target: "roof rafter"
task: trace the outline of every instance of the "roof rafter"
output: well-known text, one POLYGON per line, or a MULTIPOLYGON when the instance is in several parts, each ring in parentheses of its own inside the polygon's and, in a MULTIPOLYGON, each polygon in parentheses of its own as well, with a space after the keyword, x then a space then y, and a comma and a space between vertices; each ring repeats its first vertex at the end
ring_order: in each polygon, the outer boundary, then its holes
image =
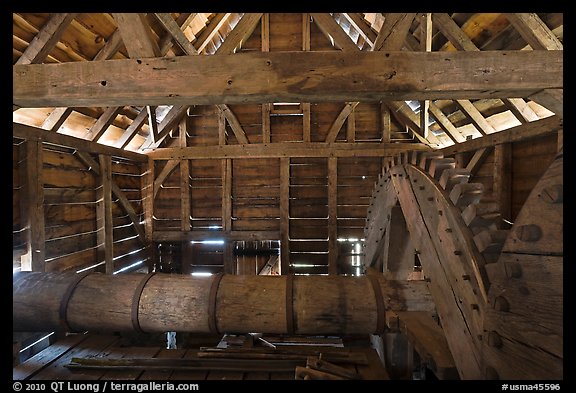
POLYGON ((74 18, 76 17, 77 13, 55 13, 51 17, 38 33, 32 40, 24 52, 17 61, 16 64, 31 64, 43 62, 50 52, 58 42, 62 34, 74 18))

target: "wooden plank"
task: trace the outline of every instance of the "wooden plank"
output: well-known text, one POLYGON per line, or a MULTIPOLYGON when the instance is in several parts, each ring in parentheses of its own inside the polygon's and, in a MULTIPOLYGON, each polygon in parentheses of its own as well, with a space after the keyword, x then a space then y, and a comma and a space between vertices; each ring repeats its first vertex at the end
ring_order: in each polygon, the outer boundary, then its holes
POLYGON ((153 149, 158 146, 169 133, 176 127, 177 127, 181 119, 186 115, 188 107, 185 104, 184 106, 174 105, 168 112, 165 116, 161 122, 158 127, 158 134, 156 140, 153 140, 152 134, 149 134, 145 142, 141 145, 140 149, 142 150, 153 149))
POLYGON ((465 138, 442 111, 442 110, 431 101, 429 101, 428 107, 431 114, 437 121, 439 126, 440 126, 454 143, 460 143, 465 141, 465 138))
MULTIPOLYGON (((126 213, 128 214, 141 241, 144 243, 145 237, 144 231, 140 224, 140 220, 133 207, 131 203, 128 199, 124 193, 120 188, 115 182, 111 182, 111 189, 113 194, 117 197, 120 204, 126 213)), ((80 160, 86 163, 88 167, 98 175, 100 174, 100 165, 87 154, 82 152, 76 152, 80 160)))
POLYGON ((152 58, 161 56, 160 48, 155 40, 153 32, 149 25, 145 14, 141 13, 114 13, 113 16, 117 24, 123 41, 128 53, 131 58, 152 58))
POLYGON ((387 13, 383 24, 379 32, 373 47, 372 51, 399 51, 402 49, 405 40, 413 21, 416 16, 416 13, 387 13))
POLYGON ((72 108, 62 107, 60 108, 55 108, 50 114, 44 121, 41 126, 42 129, 49 130, 58 133, 59 129, 66 120, 73 110, 72 108))
POLYGON ((547 26, 536 13, 509 13, 505 15, 509 21, 529 45, 535 50, 563 50, 563 45, 553 32, 547 26))
MULTIPOLYGON (((169 379, 174 374, 176 370, 171 369, 167 369, 163 370, 159 369, 160 370, 146 370, 139 376, 138 380, 164 381, 169 379)), ((173 348, 169 349, 163 348, 153 357, 156 359, 182 359, 188 350, 185 349, 179 349, 173 348)))
POLYGON ((375 40, 376 42, 377 35, 371 28, 367 21, 362 17, 360 13, 344 13, 343 15, 347 18, 350 23, 368 44, 372 48, 374 45, 375 40))
POLYGON ((227 105, 223 104, 220 104, 215 106, 223 113, 239 143, 242 144, 248 144, 249 142, 246 136, 245 132, 237 118, 227 105))
POLYGON ((304 157, 390 157, 404 151, 421 150, 429 150, 428 146, 416 143, 405 144, 393 143, 362 143, 358 142, 353 144, 343 143, 324 143, 320 142, 302 143, 278 142, 280 143, 212 146, 177 148, 159 148, 147 154, 155 160, 187 159, 194 160, 198 159, 251 158, 281 158, 304 157))
MULTIPOLYGON (((122 355, 117 361, 122 361, 122 359, 142 359, 144 360, 154 358, 162 349, 158 347, 147 347, 132 346, 124 348, 122 355)), ((144 372, 144 370, 140 369, 117 370, 113 369, 111 370, 106 370, 100 379, 103 380, 137 380, 144 372)), ((108 361, 114 361, 117 359, 108 359, 108 361)))
POLYGON ((466 170, 470 172, 471 175, 475 175, 480 167, 481 167, 485 160, 492 151, 492 147, 485 147, 477 150, 474 154, 466 166, 466 170))
POLYGON ((80 344, 90 336, 86 334, 73 334, 63 337, 62 339, 58 340, 47 348, 28 359, 24 362, 13 368, 13 380, 25 380, 31 378, 64 355, 73 348, 80 344))
POLYGON ((80 151, 121 157, 138 162, 147 162, 147 157, 143 154, 128 151, 101 144, 96 144, 90 141, 70 136, 54 133, 49 133, 39 128, 18 123, 13 123, 12 134, 16 137, 27 140, 34 140, 56 145, 70 147, 80 151))
POLYGON ((66 352, 53 362, 45 367, 38 373, 30 379, 35 380, 84 379, 90 379, 90 372, 74 372, 63 366, 69 363, 72 358, 78 356, 92 356, 97 355, 119 341, 119 337, 112 335, 89 335, 87 338, 66 352))
POLYGON ((555 113, 558 117, 563 118, 563 89, 545 89, 529 96, 528 98, 534 101, 555 113))
POLYGON ((100 49, 96 55, 92 60, 96 61, 103 60, 107 60, 112 58, 119 50, 123 43, 122 38, 120 32, 117 28, 111 35, 109 35, 104 46, 100 49))
POLYGON ((96 142, 102 137, 108 128, 113 122, 116 118, 119 113, 123 108, 121 107, 108 107, 97 120, 92 127, 88 130, 84 136, 84 139, 87 139, 96 142))
POLYGON ((241 47, 243 42, 245 42, 252 33, 260 21, 263 14, 261 13, 245 13, 242 18, 236 25, 232 31, 227 35, 221 46, 217 49, 215 54, 230 54, 235 53, 237 49, 241 47))
POLYGON ((457 50, 464 51, 479 51, 478 47, 473 42, 452 18, 448 13, 433 13, 432 16, 434 25, 454 46, 457 50))
POLYGON ((336 21, 333 16, 328 13, 309 13, 313 20, 322 32, 333 44, 335 46, 343 51, 351 51, 349 52, 359 51, 358 47, 349 36, 336 21))
POLYGON ((146 63, 140 64, 131 59, 108 61, 70 62, 55 64, 13 65, 13 104, 24 107, 155 105, 197 105, 275 102, 312 102, 316 101, 349 102, 371 100, 393 100, 460 99, 525 97, 544 89, 563 89, 563 51, 530 51, 420 52, 401 51, 391 52, 366 52, 350 53, 337 51, 303 52, 262 52, 240 53, 233 56, 180 56, 167 59, 163 58, 147 59, 146 63), (181 83, 182 79, 192 79, 200 82, 193 84, 181 83), (309 80, 314 80, 314 86, 303 88, 309 80), (334 64, 340 64, 337 73, 333 72, 334 64), (448 84, 445 76, 448 72, 451 76, 448 84))
POLYGON ((514 115, 521 123, 525 123, 541 119, 524 100, 523 98, 509 98, 507 99, 502 99, 505 105, 514 115))
POLYGON ((276 240, 280 240, 280 231, 275 231, 258 230, 254 231, 244 231, 232 230, 227 232, 211 230, 193 230, 188 232, 174 231, 165 231, 156 230, 153 234, 153 241, 157 242, 170 241, 192 241, 213 240, 236 241, 253 241, 276 240))
POLYGON ((471 101, 467 100, 456 100, 457 105, 470 120, 480 134, 484 136, 492 133, 497 132, 486 120, 480 112, 474 105, 471 101))
POLYGON ((458 372, 443 330, 428 312, 416 311, 399 311, 395 313, 398 315, 401 331, 405 333, 417 352, 419 353, 421 359, 435 374, 438 379, 458 379, 458 372))
POLYGON ((15 64, 27 64, 42 63, 46 58, 50 52, 56 45, 60 39, 63 33, 72 21, 78 14, 76 13, 56 13, 51 15, 49 19, 46 23, 40 30, 36 36, 31 40, 26 49, 19 58, 15 64))
POLYGON ((148 118, 147 111, 142 110, 132 122, 125 130, 121 136, 117 139, 113 146, 123 150, 137 134, 148 118))
POLYGON ((438 150, 445 155, 449 155, 461 153, 479 149, 485 147, 490 147, 501 143, 522 141, 557 132, 563 128, 563 122, 558 116, 552 116, 546 118, 497 132, 497 133, 478 138, 438 150))
POLYGON ((188 55, 194 55, 199 54, 194 47, 185 35, 181 28, 178 24, 169 13, 155 13, 153 14, 160 23, 166 30, 173 39, 176 44, 188 55))
POLYGON ((189 160, 180 160, 180 192, 181 208, 180 212, 181 230, 184 231, 191 231, 190 217, 192 213, 191 201, 190 194, 190 175, 189 160))
POLYGON ((229 17, 230 17, 231 13, 217 13, 214 17, 210 19, 206 27, 199 36, 195 44, 198 53, 202 53, 206 47, 212 40, 219 31, 221 27, 225 24, 229 17))
MULTIPOLYGON (((198 14, 196 13, 180 13, 175 21, 180 30, 184 31, 194 20, 198 14)), ((173 46, 173 34, 167 33, 160 37, 158 44, 160 48, 161 53, 166 54, 173 46)), ((187 47, 188 51, 193 49, 189 47, 184 43, 187 47)), ((193 41, 197 38, 194 36, 193 41)), ((186 55, 186 51, 182 50, 186 55)), ((177 47, 181 50, 180 46, 177 47)), ((193 51, 196 51, 195 47, 193 51)), ((176 32, 175 34, 180 34, 176 32)), ((191 52, 187 54, 192 54, 191 52)))

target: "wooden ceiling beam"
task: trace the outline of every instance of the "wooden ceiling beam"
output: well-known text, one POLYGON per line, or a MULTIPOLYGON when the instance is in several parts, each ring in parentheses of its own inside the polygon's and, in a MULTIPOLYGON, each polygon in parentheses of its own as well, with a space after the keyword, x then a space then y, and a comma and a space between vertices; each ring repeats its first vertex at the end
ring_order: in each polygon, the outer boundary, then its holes
POLYGON ((62 125, 66 120, 73 110, 73 108, 59 107, 61 108, 55 108, 50 114, 44 121, 41 126, 42 129, 49 130, 55 132, 57 132, 62 125))
POLYGON ((138 132, 145 123, 148 118, 148 114, 146 110, 141 110, 137 116, 132 122, 125 130, 123 134, 117 139, 114 145, 116 147, 122 149, 126 147, 138 132))
POLYGON ((228 33, 221 46, 216 50, 215 54, 232 54, 245 42, 252 33, 260 21, 263 13, 245 13, 238 23, 236 25, 233 30, 228 33))
POLYGON ((201 53, 214 37, 225 22, 230 17, 231 13, 218 13, 215 17, 211 19, 197 39, 195 47, 196 47, 198 53, 201 53))
POLYGON ((551 116, 546 118, 524 124, 494 133, 480 138, 476 138, 459 144, 446 147, 438 150, 445 155, 449 155, 477 150, 486 147, 491 147, 498 144, 521 141, 543 136, 556 132, 563 129, 563 120, 557 116, 551 116))
POLYGON ((563 45, 555 35, 540 18, 536 13, 506 13, 507 18, 517 31, 534 50, 563 50, 563 45))
POLYGON ((31 41, 26 49, 17 61, 16 64, 31 64, 43 62, 50 52, 58 42, 64 31, 75 17, 77 16, 77 13, 56 13, 51 16, 44 26, 40 29, 38 33, 31 41))
POLYGON ((177 21, 172 18, 171 14, 167 13, 153 13, 154 17, 159 21, 163 28, 167 31, 168 35, 172 37, 175 43, 188 55, 198 54, 198 53, 192 44, 185 35, 177 21))
POLYGON ((313 19, 313 20, 325 36, 332 41, 334 46, 343 51, 358 51, 359 49, 357 45, 352 40, 350 36, 349 36, 329 13, 310 13, 313 19))
POLYGON ((404 44, 405 40, 413 21, 417 14, 415 13, 387 13, 385 17, 384 22, 377 37, 372 50, 377 51, 400 50, 404 44))
POLYGON ((44 129, 13 122, 12 133, 14 137, 26 140, 40 140, 47 143, 59 146, 63 146, 86 152, 98 154, 105 154, 113 156, 121 157, 143 163, 148 161, 146 155, 120 149, 102 144, 95 143, 91 141, 57 133, 46 132, 44 129))
POLYGON ((314 157, 390 157, 404 151, 421 150, 427 151, 431 149, 425 144, 413 143, 338 143, 306 142, 299 143, 285 142, 267 144, 263 143, 253 144, 223 145, 190 147, 182 148, 159 148, 146 154, 153 159, 163 160, 199 159, 250 158, 271 158, 314 157))
POLYGON ((123 60, 13 66, 13 104, 24 107, 157 105, 238 104, 275 102, 356 101, 492 98, 525 97, 544 89, 563 89, 563 51, 533 51, 461 52, 361 52, 347 53, 336 51, 331 52, 293 52, 243 53, 225 56, 186 56, 140 60, 123 60), (195 83, 181 83, 185 79, 195 83))
POLYGON ((438 28, 441 33, 453 44, 456 49, 463 51, 477 51, 479 50, 473 42, 466 34, 450 16, 448 13, 432 13, 432 19, 434 26, 438 28))
POLYGON ((148 23, 145 13, 114 13, 113 16, 116 21, 125 46, 131 58, 145 58, 160 57, 161 53, 157 43, 154 38, 154 34, 148 23))
POLYGON ((370 26, 364 18, 358 13, 344 13, 343 15, 348 19, 351 24, 365 40, 371 48, 373 47, 377 37, 377 34, 372 30, 370 26))

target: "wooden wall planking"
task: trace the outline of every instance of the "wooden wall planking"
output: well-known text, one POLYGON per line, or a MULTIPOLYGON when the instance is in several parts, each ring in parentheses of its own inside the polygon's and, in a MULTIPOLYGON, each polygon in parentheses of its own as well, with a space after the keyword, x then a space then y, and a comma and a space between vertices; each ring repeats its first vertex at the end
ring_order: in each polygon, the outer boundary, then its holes
POLYGON ((512 207, 511 216, 514 221, 527 198, 530 192, 552 162, 557 152, 557 134, 548 136, 528 141, 512 143, 512 207))

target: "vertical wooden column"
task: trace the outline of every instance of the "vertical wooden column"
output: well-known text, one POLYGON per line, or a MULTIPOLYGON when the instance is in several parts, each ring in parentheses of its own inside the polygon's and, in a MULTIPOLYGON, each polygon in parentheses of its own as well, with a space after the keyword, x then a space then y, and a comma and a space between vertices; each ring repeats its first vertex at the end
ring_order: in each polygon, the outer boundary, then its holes
MULTIPOLYGON (((432 13, 423 13, 420 18, 421 18, 420 31, 421 36, 420 41, 420 51, 431 52, 432 46, 432 13)), ((428 125, 429 121, 429 100, 420 101, 420 123, 422 135, 427 140, 429 136, 429 129, 428 125)))
MULTIPOLYGON (((222 224, 224 232, 230 232, 232 229, 232 159, 222 159, 222 224)), ((233 253, 234 241, 230 240, 226 240, 224 247, 224 272, 227 274, 236 274, 237 268, 233 253)))
MULTIPOLYGON (((511 147, 510 143, 505 143, 501 144, 495 145, 494 150, 494 188, 493 190, 495 199, 499 203, 501 218, 512 222, 511 211, 511 182, 512 160, 511 147)), ((505 224, 504 227, 508 227, 505 224)))
POLYGON ((330 275, 334 275, 338 274, 338 255, 337 232, 337 157, 330 157, 328 160, 328 237, 328 271, 330 275))
MULTIPOLYGON (((263 143, 271 143, 270 128, 270 121, 271 103, 262 103, 262 139, 263 143)), ((270 36, 269 13, 263 13, 261 19, 261 48, 262 52, 270 52, 270 36)))
MULTIPOLYGON (((301 107, 303 115, 303 142, 311 142, 311 119, 310 115, 311 107, 310 103, 301 103, 301 107)), ((310 51, 310 13, 302 13, 302 51, 310 51)))
POLYGON ((391 125, 390 110, 387 105, 383 102, 381 102, 380 105, 381 130, 382 136, 382 143, 389 143, 391 139, 391 125))
POLYGON ((153 222, 154 190, 154 177, 155 179, 154 160, 149 156, 147 165, 147 169, 142 179, 143 212, 144 216, 144 221, 145 237, 147 246, 150 247, 148 268, 149 272, 152 272, 155 259, 156 259, 156 249, 152 240, 153 236, 153 222))
POLYGON ((281 250, 281 260, 280 271, 282 275, 289 274, 290 259, 289 228, 289 195, 290 173, 290 158, 280 158, 280 224, 281 242, 280 246, 281 250))
POLYGON ((41 272, 45 271, 45 230, 43 176, 42 172, 43 164, 43 159, 42 142, 28 140, 25 145, 24 174, 22 178, 25 179, 23 183, 24 191, 21 206, 21 215, 24 225, 27 229, 26 236, 27 251, 26 256, 22 260, 22 270, 29 271, 37 271, 41 272))
MULTIPOLYGON (((179 165, 180 165, 181 215, 181 232, 189 232, 191 229, 191 221, 190 219, 192 211, 191 201, 190 178, 190 161, 186 159, 181 159, 179 165)), ((190 241, 183 241, 180 248, 181 250, 180 259, 182 272, 186 269, 185 266, 191 263, 192 253, 190 241)), ((180 123, 179 134, 179 147, 187 147, 188 116, 184 116, 180 123)))
POLYGON ((217 112, 218 120, 218 127, 219 145, 225 145, 227 144, 226 123, 225 115, 224 115, 223 111, 218 110, 217 112))
POLYGON ((113 249, 113 228, 112 205, 112 188, 111 157, 107 155, 99 154, 100 178, 100 186, 97 190, 97 204, 96 208, 97 226, 97 241, 98 245, 97 250, 98 258, 98 262, 105 261, 105 274, 114 274, 113 249))

